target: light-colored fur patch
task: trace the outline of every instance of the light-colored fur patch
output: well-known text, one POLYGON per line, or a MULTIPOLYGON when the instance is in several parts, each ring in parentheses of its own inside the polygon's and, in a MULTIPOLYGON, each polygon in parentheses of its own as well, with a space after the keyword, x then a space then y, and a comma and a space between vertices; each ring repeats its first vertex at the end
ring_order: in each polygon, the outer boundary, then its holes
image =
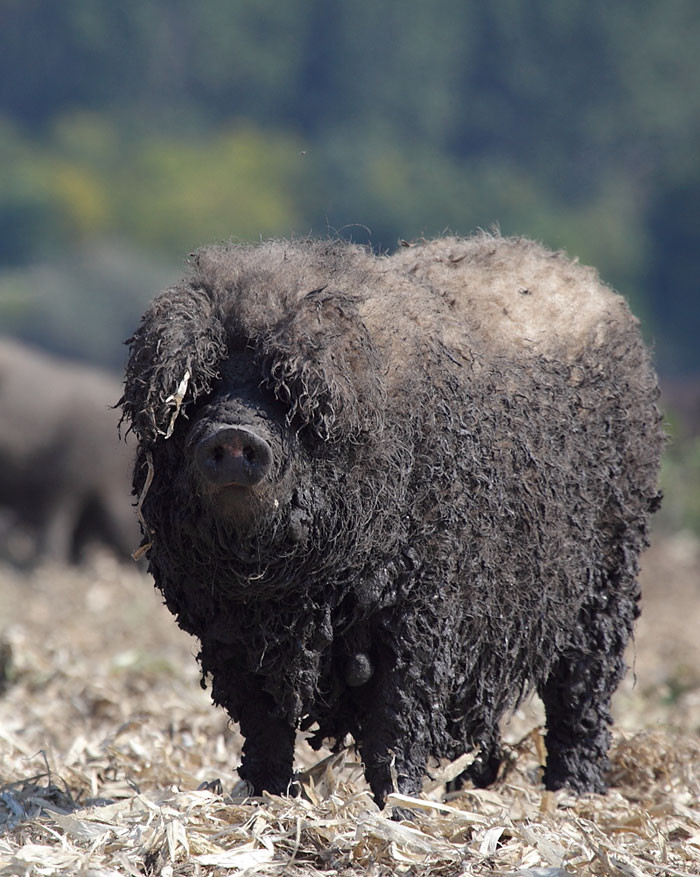
MULTIPOLYGON (((406 293, 411 283, 430 288, 427 309, 424 296, 421 312, 413 311, 412 316, 416 323, 426 330, 438 329, 445 342, 459 350, 467 338, 472 351, 478 353, 478 348, 511 355, 555 355, 559 358, 575 358, 583 349, 603 340, 608 325, 633 320, 623 299, 601 281, 595 270, 581 265, 559 252, 553 252, 530 240, 480 234, 467 239, 445 238, 404 248, 385 260, 386 269, 403 276, 401 285, 406 293)), ((398 320, 412 310, 416 297, 411 294, 397 297, 396 310, 398 320)))

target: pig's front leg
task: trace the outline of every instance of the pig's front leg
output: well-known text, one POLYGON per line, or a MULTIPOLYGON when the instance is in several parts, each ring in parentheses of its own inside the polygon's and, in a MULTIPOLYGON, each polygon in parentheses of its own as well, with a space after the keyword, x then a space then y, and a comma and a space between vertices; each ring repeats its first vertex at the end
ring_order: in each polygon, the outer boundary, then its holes
POLYGON ((429 717, 424 690, 408 665, 390 649, 383 649, 383 654, 377 656, 375 670, 366 692, 357 693, 364 702, 360 748, 365 769, 365 775, 378 805, 383 808, 387 795, 394 791, 416 797, 421 791, 429 750, 429 717))
POLYGON ((242 752, 242 762, 238 770, 239 776, 251 786, 253 795, 260 795, 263 791, 281 795, 289 793, 293 778, 295 728, 288 722, 277 715, 275 703, 271 695, 262 688, 261 680, 252 675, 236 675, 229 666, 229 674, 221 671, 214 674, 213 697, 216 702, 225 708, 233 720, 239 723, 241 732, 245 739, 242 752), (227 681, 233 689, 227 689, 227 681))
POLYGON ((290 793, 293 776, 295 729, 287 722, 274 714, 274 704, 270 695, 255 686, 242 704, 240 715, 240 728, 245 740, 242 752, 242 763, 238 770, 239 776, 252 785, 254 795, 260 795, 263 790, 273 794, 282 795, 290 793))

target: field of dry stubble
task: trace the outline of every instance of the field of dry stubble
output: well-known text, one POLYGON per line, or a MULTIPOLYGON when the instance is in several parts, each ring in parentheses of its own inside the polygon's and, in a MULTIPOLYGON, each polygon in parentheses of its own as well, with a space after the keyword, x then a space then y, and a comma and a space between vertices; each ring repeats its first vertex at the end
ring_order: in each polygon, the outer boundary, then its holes
POLYGON ((411 822, 393 822, 376 808, 368 794, 353 749, 323 760, 300 740, 297 755, 303 794, 295 799, 243 799, 235 784, 240 738, 199 685, 195 642, 178 630, 145 575, 100 556, 82 570, 44 568, 26 576, 5 567, 0 576, 0 875, 212 875, 235 874, 527 874, 700 875, 700 545, 690 535, 659 538, 643 559, 644 610, 628 660, 632 668, 617 697, 611 789, 606 797, 544 793, 539 783, 542 714, 535 702, 519 710, 505 728, 510 758, 496 785, 488 790, 467 789, 445 801, 442 782, 460 766, 434 765, 422 799, 402 803, 416 814, 411 822))

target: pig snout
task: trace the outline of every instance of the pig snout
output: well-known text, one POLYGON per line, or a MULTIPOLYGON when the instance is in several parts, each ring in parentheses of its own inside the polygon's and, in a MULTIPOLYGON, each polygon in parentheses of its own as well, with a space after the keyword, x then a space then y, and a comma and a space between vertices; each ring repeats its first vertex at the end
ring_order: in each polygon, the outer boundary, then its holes
POLYGON ((234 485, 248 487, 258 484, 271 469, 273 458, 272 451, 267 441, 249 427, 225 425, 219 425, 197 442, 194 451, 195 464, 202 477, 210 484, 217 487, 222 487, 234 485))

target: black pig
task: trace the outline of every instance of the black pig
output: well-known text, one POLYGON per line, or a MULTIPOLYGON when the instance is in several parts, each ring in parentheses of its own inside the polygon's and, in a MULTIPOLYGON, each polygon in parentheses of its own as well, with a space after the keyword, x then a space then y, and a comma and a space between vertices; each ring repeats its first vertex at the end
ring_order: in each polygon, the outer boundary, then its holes
POLYGON ((480 746, 469 776, 480 786, 494 780, 499 762, 499 719, 534 686, 545 703, 547 719, 545 786, 584 792, 604 792, 612 695, 624 673, 623 653, 638 612, 638 556, 646 541, 648 515, 658 504, 656 480, 663 440, 653 371, 635 320, 624 303, 592 271, 526 240, 481 235, 422 243, 379 258, 360 247, 336 241, 276 241, 254 246, 215 246, 196 253, 189 278, 155 299, 132 339, 123 400, 124 413, 140 440, 133 487, 140 503, 151 572, 181 627, 199 638, 202 673, 211 677, 213 701, 225 707, 246 738, 239 774, 258 792, 284 793, 292 780, 295 729, 310 730, 312 746, 352 734, 361 751, 367 779, 380 806, 396 782, 401 793, 418 793, 429 756, 452 758, 480 746))

